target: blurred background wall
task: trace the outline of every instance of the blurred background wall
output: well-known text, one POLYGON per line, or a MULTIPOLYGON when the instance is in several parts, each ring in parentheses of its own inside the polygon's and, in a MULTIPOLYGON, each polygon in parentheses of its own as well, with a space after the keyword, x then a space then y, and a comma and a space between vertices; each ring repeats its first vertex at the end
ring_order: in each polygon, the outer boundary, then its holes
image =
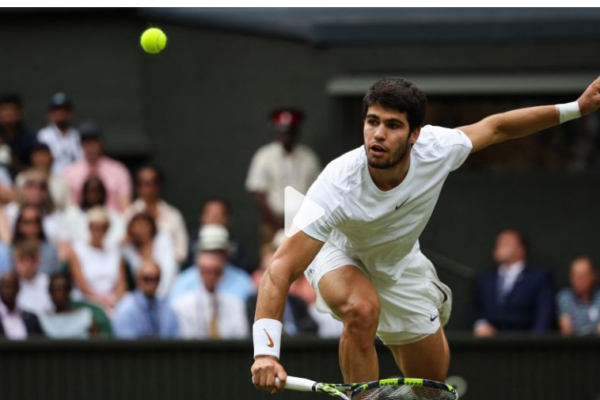
MULTIPOLYGON (((183 211, 190 229, 195 229, 202 201, 214 196, 229 198, 234 210, 233 231, 247 243, 256 257, 258 213, 244 185, 248 165, 255 150, 273 139, 267 123, 268 111, 279 106, 296 106, 308 115, 300 138, 317 152, 323 164, 361 144, 360 99, 364 84, 387 74, 421 78, 435 110, 474 98, 497 106, 494 111, 516 104, 555 99, 574 100, 600 70, 600 13, 596 11, 493 11, 460 11, 378 12, 353 19, 352 12, 332 23, 328 10, 294 14, 289 9, 278 15, 271 9, 266 17, 255 10, 238 10, 237 15, 217 8, 200 11, 146 9, 93 11, 64 10, 52 11, 3 10, 0 14, 0 92, 15 91, 24 96, 27 124, 35 130, 44 125, 45 106, 54 91, 66 91, 75 102, 77 120, 94 119, 104 127, 109 153, 125 161, 132 169, 148 160, 162 167, 167 177, 165 198, 183 211), (168 48, 159 55, 147 55, 140 50, 138 40, 143 29, 156 23, 169 35, 168 48), (503 91, 503 80, 514 77, 513 88, 503 91), (478 87, 476 77, 489 77, 485 87, 478 87), (437 84, 431 80, 441 76, 447 80, 437 84)), ((469 164, 450 178, 422 240, 422 247, 475 271, 490 267, 494 239, 499 230, 507 227, 522 228, 532 243, 532 259, 553 269, 559 286, 566 285, 568 262, 576 256, 587 253, 599 261, 600 175, 593 165, 574 172, 567 162, 556 167, 488 168, 469 164)), ((448 280, 457 297, 453 327, 464 327, 470 315, 466 307, 472 274, 441 271, 442 279, 448 280)), ((475 122, 480 116, 468 112, 462 116, 428 116, 431 121, 475 122)))

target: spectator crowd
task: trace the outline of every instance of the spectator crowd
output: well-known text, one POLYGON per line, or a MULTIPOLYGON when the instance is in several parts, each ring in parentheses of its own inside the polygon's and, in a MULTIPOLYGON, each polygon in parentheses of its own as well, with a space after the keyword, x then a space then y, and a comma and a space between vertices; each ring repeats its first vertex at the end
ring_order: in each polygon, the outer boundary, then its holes
MULTIPOLYGON (((23 105, 19 95, 0 95, 0 338, 17 339, 39 336, 54 338, 83 338, 103 336, 131 339, 150 337, 195 339, 248 338, 256 305, 258 284, 276 249, 283 243, 283 190, 288 184, 305 192, 322 169, 313 150, 297 143, 303 114, 293 109, 277 109, 269 116, 276 140, 258 150, 250 163, 246 186, 262 215, 260 263, 254 267, 242 242, 230 231, 232 208, 226 200, 215 198, 202 204, 198 227, 189 235, 181 212, 161 196, 166 177, 156 165, 141 166, 132 177, 126 166, 105 154, 103 132, 92 121, 73 127, 74 105, 70 97, 58 92, 49 99, 46 126, 34 134, 23 122, 23 105)), ((558 328, 565 334, 600 333, 600 292, 595 288, 596 274, 591 259, 580 256, 571 264, 571 286, 556 293, 550 271, 527 262, 527 243, 518 231, 503 231, 498 237, 493 257, 499 267, 481 275, 476 284, 477 319, 474 325, 474 336, 483 337, 506 331, 546 332, 558 328)), ((292 284, 282 322, 286 335, 317 334, 322 337, 339 337, 342 323, 316 311, 314 291, 303 276, 292 284)))
MULTIPOLYGON (((99 335, 130 339, 149 337, 174 338, 240 338, 248 336, 256 302, 257 285, 274 252, 285 236, 279 231, 282 227, 283 199, 271 196, 275 180, 281 188, 287 176, 293 178, 295 184, 307 189, 321 168, 312 150, 296 144, 300 113, 294 110, 279 110, 270 117, 278 139, 268 146, 268 154, 255 159, 247 184, 266 217, 260 267, 256 269, 249 259, 244 244, 230 233, 231 207, 227 201, 215 198, 206 202, 201 209, 198 229, 188 235, 182 213, 161 196, 166 178, 158 167, 148 164, 136 170, 133 179, 126 165, 105 155, 103 134, 99 126, 88 121, 75 128, 73 124, 75 109, 72 100, 62 92, 51 96, 47 111, 47 125, 35 134, 23 122, 23 106, 20 96, 11 94, 0 96, 0 335, 12 340, 42 335, 51 338, 85 338, 99 335), (272 167, 270 156, 274 156, 286 166, 284 176, 272 167)), ((309 333, 336 337, 341 331, 341 323, 315 314, 315 293, 303 277, 294 285, 285 314, 285 332, 290 335, 309 333)))

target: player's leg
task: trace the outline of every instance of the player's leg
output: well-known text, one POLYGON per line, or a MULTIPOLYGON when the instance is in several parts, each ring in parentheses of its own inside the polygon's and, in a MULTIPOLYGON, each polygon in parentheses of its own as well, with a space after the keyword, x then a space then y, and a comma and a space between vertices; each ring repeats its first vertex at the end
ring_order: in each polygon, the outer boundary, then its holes
POLYGON ((448 344, 445 336, 443 327, 440 326, 437 332, 427 336, 423 339, 412 343, 401 345, 388 345, 399 367, 402 371, 405 377, 428 379, 443 382, 445 381, 450 361, 450 353, 448 344))
POLYGON ((374 344, 374 340, 378 325, 380 308, 380 302, 378 294, 371 282, 358 268, 352 265, 347 265, 329 272, 320 279, 318 286, 320 294, 332 311, 344 321, 344 327, 340 342, 339 354, 340 364, 345 382, 359 382, 379 379, 379 369, 377 355, 374 344))

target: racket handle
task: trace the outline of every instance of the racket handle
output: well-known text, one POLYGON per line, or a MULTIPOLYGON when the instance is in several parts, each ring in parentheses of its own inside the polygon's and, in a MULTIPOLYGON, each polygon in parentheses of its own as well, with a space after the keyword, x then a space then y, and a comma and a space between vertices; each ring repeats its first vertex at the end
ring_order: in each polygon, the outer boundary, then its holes
MULTIPOLYGON (((286 380, 285 388, 289 390, 299 391, 304 392, 309 392, 314 391, 317 382, 308 379, 295 377, 289 375, 286 380)), ((278 386, 279 380, 276 376, 275 380, 275 384, 278 386)))

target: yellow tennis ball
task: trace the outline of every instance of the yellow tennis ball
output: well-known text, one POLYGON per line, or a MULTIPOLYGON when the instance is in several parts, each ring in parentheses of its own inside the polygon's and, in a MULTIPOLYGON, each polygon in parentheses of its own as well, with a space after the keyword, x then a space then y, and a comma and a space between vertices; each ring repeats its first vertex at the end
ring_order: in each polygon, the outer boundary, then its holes
POLYGON ((153 54, 156 54, 160 52, 166 47, 167 41, 167 37, 161 29, 157 28, 149 28, 142 34, 140 39, 140 43, 145 52, 153 54))

